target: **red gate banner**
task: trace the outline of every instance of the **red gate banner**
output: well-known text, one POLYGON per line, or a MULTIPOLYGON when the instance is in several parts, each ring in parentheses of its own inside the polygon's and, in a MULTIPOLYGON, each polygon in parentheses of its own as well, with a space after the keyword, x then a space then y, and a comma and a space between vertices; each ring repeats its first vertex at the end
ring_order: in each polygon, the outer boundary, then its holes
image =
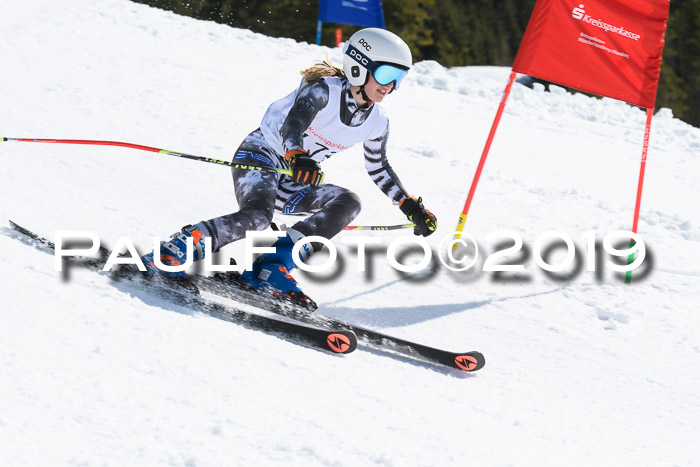
POLYGON ((618 99, 644 108, 654 108, 670 0, 538 0, 533 11, 513 65, 514 71, 557 83, 586 92, 618 99))

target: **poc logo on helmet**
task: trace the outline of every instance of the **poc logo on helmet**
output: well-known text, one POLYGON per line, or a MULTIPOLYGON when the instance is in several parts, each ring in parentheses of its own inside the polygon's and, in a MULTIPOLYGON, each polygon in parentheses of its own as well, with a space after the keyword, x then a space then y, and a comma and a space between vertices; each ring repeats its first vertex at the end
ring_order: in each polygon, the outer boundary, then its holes
POLYGON ((575 19, 580 20, 584 17, 585 13, 585 10, 583 10, 584 6, 585 5, 581 4, 580 3, 578 7, 573 9, 572 12, 572 17, 575 19))
POLYGON ((363 38, 362 37, 359 41, 359 44, 363 46, 367 51, 370 51, 371 49, 371 45, 363 38))
POLYGON ((350 56, 356 60, 358 62, 366 66, 367 66, 369 62, 368 59, 355 50, 353 49, 351 50, 350 51, 350 56))

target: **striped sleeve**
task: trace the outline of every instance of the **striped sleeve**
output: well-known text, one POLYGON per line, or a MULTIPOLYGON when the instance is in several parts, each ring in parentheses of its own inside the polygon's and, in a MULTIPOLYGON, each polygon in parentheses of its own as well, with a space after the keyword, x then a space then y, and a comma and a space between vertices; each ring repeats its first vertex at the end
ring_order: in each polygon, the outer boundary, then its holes
POLYGON ((386 155, 386 148, 389 132, 389 124, 387 120, 386 127, 379 137, 365 141, 364 145, 365 167, 374 183, 379 187, 382 192, 392 200, 394 204, 398 204, 403 198, 408 196, 400 180, 390 165, 386 155))

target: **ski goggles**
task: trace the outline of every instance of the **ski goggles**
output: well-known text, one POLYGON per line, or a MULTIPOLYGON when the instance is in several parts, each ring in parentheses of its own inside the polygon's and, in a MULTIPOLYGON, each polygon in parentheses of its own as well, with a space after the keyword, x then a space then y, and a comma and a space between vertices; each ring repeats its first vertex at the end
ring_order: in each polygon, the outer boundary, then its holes
POLYGON ((369 58, 349 43, 345 54, 351 57, 359 64, 366 68, 373 76, 376 82, 383 86, 394 83, 394 89, 398 89, 401 82, 406 75, 408 70, 395 65, 377 63, 369 58))

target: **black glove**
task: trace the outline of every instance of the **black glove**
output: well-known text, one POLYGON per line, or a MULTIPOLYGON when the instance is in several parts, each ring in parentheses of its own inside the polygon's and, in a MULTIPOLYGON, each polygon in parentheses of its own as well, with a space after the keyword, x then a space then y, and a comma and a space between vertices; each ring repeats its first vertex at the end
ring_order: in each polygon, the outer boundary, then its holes
POLYGON ((403 199, 399 206, 401 210, 415 225, 414 230, 414 234, 417 235, 427 236, 432 234, 437 228, 437 221, 435 216, 422 205, 422 198, 408 197, 403 199))
POLYGON ((321 182, 323 178, 323 173, 319 164, 319 163, 312 159, 307 151, 303 151, 300 147, 289 151, 285 154, 285 158, 289 161, 290 167, 292 171, 292 178, 295 182, 314 186, 318 186, 321 182))

